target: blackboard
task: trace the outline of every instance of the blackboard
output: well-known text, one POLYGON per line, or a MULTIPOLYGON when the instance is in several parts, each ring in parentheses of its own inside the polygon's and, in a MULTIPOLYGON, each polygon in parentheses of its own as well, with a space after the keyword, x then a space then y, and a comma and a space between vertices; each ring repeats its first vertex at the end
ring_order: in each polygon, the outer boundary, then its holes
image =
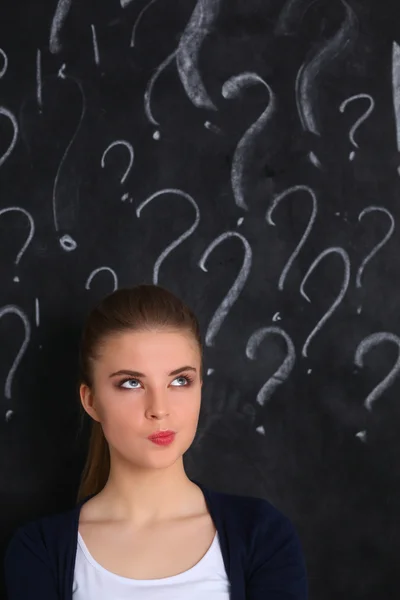
POLYGON ((198 437, 185 457, 188 474, 219 490, 266 497, 293 520, 301 536, 307 561, 311 600, 398 598, 398 562, 400 554, 399 403, 400 342, 399 291, 400 255, 400 10, 397 3, 362 0, 128 0, 44 0, 37 2, 2 0, 0 23, 0 179, 1 299, 0 318, 1 362, 0 460, 2 543, 20 522, 73 506, 88 435, 77 435, 79 410, 76 388, 78 338, 86 313, 100 298, 117 287, 144 282, 160 283, 184 299, 197 313, 204 331, 206 374, 198 437))

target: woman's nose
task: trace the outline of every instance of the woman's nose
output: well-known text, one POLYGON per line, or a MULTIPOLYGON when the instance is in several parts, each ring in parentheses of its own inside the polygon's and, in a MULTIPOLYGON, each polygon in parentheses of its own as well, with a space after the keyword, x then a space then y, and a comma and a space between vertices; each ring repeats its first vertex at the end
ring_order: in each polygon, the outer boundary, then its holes
POLYGON ((149 418, 163 418, 169 414, 168 402, 165 392, 158 391, 154 391, 148 395, 148 398, 146 410, 146 416, 149 418))

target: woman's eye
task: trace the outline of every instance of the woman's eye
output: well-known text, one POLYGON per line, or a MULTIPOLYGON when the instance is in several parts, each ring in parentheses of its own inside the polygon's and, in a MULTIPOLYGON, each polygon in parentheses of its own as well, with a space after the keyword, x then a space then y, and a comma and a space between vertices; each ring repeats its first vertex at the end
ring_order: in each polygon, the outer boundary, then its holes
POLYGON ((184 386, 189 384, 188 378, 183 376, 180 376, 173 380, 172 384, 174 384, 174 382, 178 382, 178 386, 184 386))
POLYGON ((140 384, 137 379, 131 379, 121 382, 120 387, 122 387, 128 389, 137 389, 137 387, 141 385, 140 384))

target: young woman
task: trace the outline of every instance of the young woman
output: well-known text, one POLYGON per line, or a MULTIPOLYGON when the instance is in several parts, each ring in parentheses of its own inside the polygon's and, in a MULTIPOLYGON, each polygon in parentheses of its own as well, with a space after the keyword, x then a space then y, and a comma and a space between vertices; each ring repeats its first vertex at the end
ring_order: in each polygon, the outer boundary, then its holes
POLYGON ((120 289, 108 296, 90 313, 82 335, 80 355, 80 397, 82 408, 91 417, 92 427, 87 461, 84 468, 76 506, 70 510, 32 521, 18 528, 8 545, 5 558, 5 570, 8 600, 206 600, 307 600, 306 570, 300 543, 291 522, 266 500, 218 492, 190 479, 184 471, 183 456, 195 437, 201 402, 202 374, 202 346, 198 323, 191 310, 170 292, 158 286, 141 285, 130 289, 120 289))

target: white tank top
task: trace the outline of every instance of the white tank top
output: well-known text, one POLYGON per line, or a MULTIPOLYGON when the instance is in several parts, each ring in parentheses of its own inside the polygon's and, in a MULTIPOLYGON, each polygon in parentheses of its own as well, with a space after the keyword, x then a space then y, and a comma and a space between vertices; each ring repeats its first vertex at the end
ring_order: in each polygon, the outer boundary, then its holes
POLYGON ((73 586, 73 600, 188 600, 205 600, 229 600, 229 582, 224 565, 217 531, 210 547, 204 556, 194 566, 180 574, 164 578, 141 580, 124 577, 107 570, 98 563, 89 552, 87 547, 82 537, 78 531, 78 541, 73 586))

